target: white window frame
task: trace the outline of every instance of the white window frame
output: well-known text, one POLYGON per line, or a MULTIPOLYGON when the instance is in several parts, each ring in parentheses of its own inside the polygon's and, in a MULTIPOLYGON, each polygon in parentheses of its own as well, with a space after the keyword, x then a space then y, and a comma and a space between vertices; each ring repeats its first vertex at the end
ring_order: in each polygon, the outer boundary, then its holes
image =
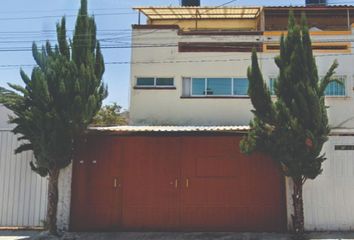
MULTIPOLYGON (((325 95, 325 97, 336 98, 343 98, 348 96, 348 86, 347 88, 348 83, 348 79, 347 75, 333 75, 332 78, 339 78, 342 82, 343 80, 344 86, 344 95, 325 95)), ((277 77, 274 75, 269 75, 268 78, 268 87, 270 91, 271 89, 271 80, 277 80, 277 77)), ((272 97, 276 97, 275 92, 273 93, 270 92, 272 97)), ((325 75, 323 75, 319 76, 320 81, 324 76, 325 75)))
POLYGON ((175 77, 167 77, 161 76, 155 77, 151 76, 145 77, 147 76, 138 76, 140 77, 135 77, 135 86, 133 87, 140 88, 176 88, 175 85, 175 77), (153 78, 154 80, 154 85, 138 85, 138 79, 140 78, 153 78), (159 78, 169 78, 173 80, 173 85, 157 85, 157 79, 159 78))
MULTIPOLYGON (((249 95, 248 94, 244 95, 235 95, 234 92, 234 79, 247 79, 247 77, 188 77, 189 80, 190 78, 190 96, 193 97, 211 97, 209 98, 216 97, 249 97, 249 95), (207 79, 210 78, 219 78, 230 79, 231 81, 231 90, 230 95, 208 95, 207 92, 207 79), (206 94, 201 95, 193 94, 193 79, 204 79, 204 93, 206 94)), ((185 79, 187 78, 182 78, 185 79)))
MULTIPOLYGON (((268 78, 268 89, 272 97, 276 96, 274 86, 271 86, 272 84, 271 85, 271 80, 275 81, 277 80, 277 76, 275 74, 273 75, 269 75, 268 78), (273 87, 273 91, 274 91, 272 94, 271 89, 273 87)), ((274 85, 274 82, 273 83, 274 85)))
MULTIPOLYGON (((343 75, 333 75, 332 78, 337 78, 341 81, 343 81, 344 87, 344 95, 326 95, 324 92, 324 96, 330 98, 344 98, 348 97, 348 89, 347 87, 348 83, 348 79, 347 75, 341 74, 343 75)), ((320 76, 320 80, 321 79, 325 76, 320 76)))

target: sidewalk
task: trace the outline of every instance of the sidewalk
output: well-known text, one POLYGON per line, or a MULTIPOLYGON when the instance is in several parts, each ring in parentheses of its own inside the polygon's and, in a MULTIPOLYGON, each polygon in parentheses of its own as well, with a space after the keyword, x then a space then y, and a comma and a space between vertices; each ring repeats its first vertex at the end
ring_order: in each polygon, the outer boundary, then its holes
MULTIPOLYGON (((266 233, 188 233, 144 232, 139 233, 133 232, 116 232, 94 233, 67 233, 60 238, 49 238, 44 235, 34 231, 0 231, 0 240, 52 240, 56 239, 67 240, 130 240, 128 239, 137 240, 290 240, 291 238, 289 234, 266 233)), ((312 233, 308 235, 310 240, 332 240, 336 239, 341 240, 354 240, 354 232, 341 232, 335 233, 321 232, 319 233, 312 233)))

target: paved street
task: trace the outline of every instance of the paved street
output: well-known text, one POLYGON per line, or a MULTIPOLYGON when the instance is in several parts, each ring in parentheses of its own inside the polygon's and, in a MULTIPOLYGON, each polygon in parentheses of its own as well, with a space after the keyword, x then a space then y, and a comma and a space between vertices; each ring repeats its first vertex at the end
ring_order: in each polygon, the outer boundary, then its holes
MULTIPOLYGON (((112 232, 110 233, 68 233, 58 239, 65 240, 124 240, 128 239, 141 240, 286 240, 291 239, 290 235, 284 234, 262 233, 161 233, 144 233, 122 232, 112 232)), ((0 240, 50 240, 59 238, 49 238, 44 235, 34 231, 0 231, 0 240)), ((314 240, 354 240, 354 232, 334 233, 325 233, 315 233, 309 234, 309 239, 314 240)))

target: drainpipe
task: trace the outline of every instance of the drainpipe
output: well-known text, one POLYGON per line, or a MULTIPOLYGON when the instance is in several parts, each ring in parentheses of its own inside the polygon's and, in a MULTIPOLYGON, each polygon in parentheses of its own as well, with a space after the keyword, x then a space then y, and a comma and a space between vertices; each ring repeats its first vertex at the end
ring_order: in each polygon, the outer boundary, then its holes
POLYGON ((265 16, 264 9, 263 6, 260 10, 260 31, 264 32, 265 30, 265 16))
POLYGON ((347 24, 348 30, 351 30, 350 15, 350 11, 351 10, 347 9, 347 24))

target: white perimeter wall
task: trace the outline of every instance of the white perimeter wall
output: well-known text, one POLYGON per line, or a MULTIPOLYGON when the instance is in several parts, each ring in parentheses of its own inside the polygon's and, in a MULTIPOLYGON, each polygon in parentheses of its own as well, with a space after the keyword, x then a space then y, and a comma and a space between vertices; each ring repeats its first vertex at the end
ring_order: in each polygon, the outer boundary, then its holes
MULTIPOLYGON (((323 173, 314 180, 307 180, 304 186, 303 193, 304 207, 305 225, 305 229, 309 231, 354 231, 354 150, 334 150, 335 145, 354 145, 354 136, 330 136, 329 141, 324 145, 323 152, 326 153, 327 160, 323 164, 323 173)), ((292 196, 292 183, 288 178, 286 182, 287 192, 288 228, 292 230, 292 225, 291 214, 293 213, 292 196)))
POLYGON ((0 104, 0 227, 36 227, 43 226, 43 220, 45 220, 47 205, 47 179, 41 177, 31 170, 29 163, 34 159, 33 153, 29 151, 14 155, 14 150, 22 144, 17 140, 18 136, 15 136, 11 131, 14 125, 8 125, 8 116, 12 113, 0 104))
POLYGON ((323 163, 323 173, 314 180, 308 180, 304 187, 304 204, 305 224, 306 230, 354 230, 354 150, 334 150, 335 145, 354 145, 354 136, 331 136, 329 141, 325 145, 324 150, 328 159, 323 163))
POLYGON ((6 108, 2 105, 0 103, 0 129, 12 129, 13 127, 13 125, 8 124, 8 116, 11 115, 11 111, 6 108))
POLYGON ((14 154, 14 150, 21 144, 17 141, 17 137, 9 130, 0 130, 0 227, 35 227, 42 226, 45 219, 47 203, 47 179, 41 177, 31 170, 29 163, 34 158, 32 152, 24 152, 20 154, 14 154))
MULTIPOLYGON (((46 217, 47 203, 47 193, 48 179, 41 177, 31 170, 29 163, 34 160, 33 153, 30 151, 15 155, 14 151, 21 143, 17 141, 17 137, 11 131, 14 125, 7 124, 8 119, 8 115, 11 115, 11 111, 0 105, 0 227, 41 227, 46 217)), ((59 177, 59 197, 58 202, 57 225, 60 230, 68 230, 69 226, 72 170, 72 163, 66 168, 61 170, 59 177)))

